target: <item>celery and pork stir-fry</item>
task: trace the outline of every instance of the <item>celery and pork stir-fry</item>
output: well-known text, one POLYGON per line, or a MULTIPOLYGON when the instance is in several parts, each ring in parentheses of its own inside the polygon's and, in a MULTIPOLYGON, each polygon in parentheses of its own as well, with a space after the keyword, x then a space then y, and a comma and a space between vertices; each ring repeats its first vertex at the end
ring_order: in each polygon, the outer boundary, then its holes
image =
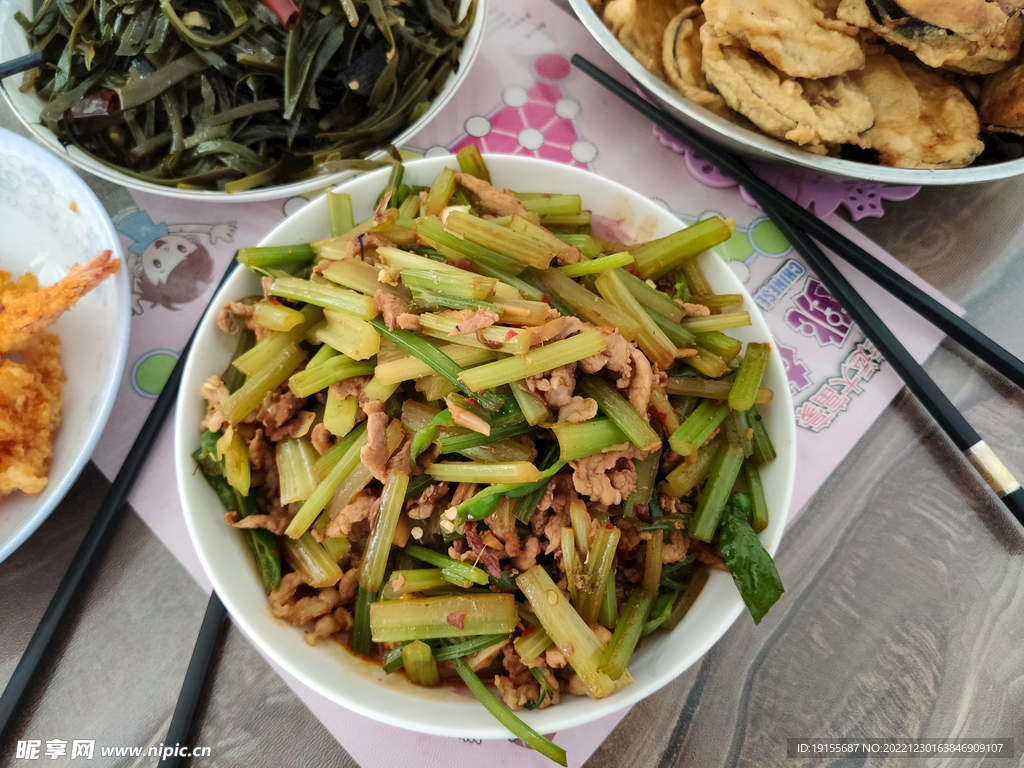
POLYGON ((694 256, 730 237, 730 226, 716 217, 659 240, 633 245, 606 242, 590 233, 590 215, 576 195, 510 192, 493 187, 480 152, 473 146, 458 154, 460 173, 446 168, 428 188, 408 187, 397 164, 370 220, 356 223, 348 195, 329 195, 331 238, 310 244, 242 249, 237 258, 262 276, 263 294, 227 304, 217 322, 239 338, 235 359, 223 376, 212 376, 201 390, 209 405, 196 460, 228 510, 226 521, 246 534, 274 615, 306 630, 309 645, 333 636, 423 686, 459 678, 516 736, 564 765, 564 753, 509 711, 548 707, 568 694, 601 698, 632 682, 627 663, 645 634, 675 628, 698 595, 710 568, 729 570, 756 623, 783 592, 773 562, 756 537, 769 521, 758 467, 775 457, 758 410, 773 394, 760 384, 770 347, 736 341, 721 331, 751 323, 737 295, 714 295, 694 256))

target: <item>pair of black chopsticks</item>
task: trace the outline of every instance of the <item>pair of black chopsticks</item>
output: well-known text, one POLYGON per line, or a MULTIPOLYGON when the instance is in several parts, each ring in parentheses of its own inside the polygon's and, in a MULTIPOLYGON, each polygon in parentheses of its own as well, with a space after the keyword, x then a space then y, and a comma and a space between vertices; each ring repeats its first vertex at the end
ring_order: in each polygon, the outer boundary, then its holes
POLYGON ((814 270, 831 293, 844 307, 942 429, 1019 522, 1024 526, 1024 490, 988 446, 812 239, 816 238, 838 255, 874 280, 894 296, 1019 386, 1024 388, 1024 363, 819 219, 760 179, 744 161, 700 135, 641 97, 581 56, 574 55, 571 63, 678 140, 742 185, 814 270))
MULTIPOLYGON (((174 407, 186 360, 196 334, 195 329, 182 351, 169 377, 97 513, 0 698, 0 744, 5 742, 40 672, 40 666, 54 648, 59 635, 90 579, 97 570, 109 539, 127 508, 126 500, 167 417, 174 407)), ((217 635, 208 631, 208 625, 220 626, 226 614, 215 593, 210 601, 200 634, 209 638, 206 646, 196 646, 165 744, 184 743, 217 635)), ((214 298, 237 266, 233 260, 214 292, 214 298)), ((169 767, 176 766, 179 758, 174 756, 166 762, 169 767)))

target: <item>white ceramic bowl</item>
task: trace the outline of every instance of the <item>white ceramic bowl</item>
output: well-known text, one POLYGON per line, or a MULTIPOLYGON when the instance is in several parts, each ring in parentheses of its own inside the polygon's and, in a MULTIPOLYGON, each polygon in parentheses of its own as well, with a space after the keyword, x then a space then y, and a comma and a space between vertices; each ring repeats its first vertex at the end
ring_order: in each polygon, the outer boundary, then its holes
MULTIPOLYGON (((63 391, 63 423, 55 439, 48 486, 40 493, 28 496, 17 492, 0 501, 0 562, 8 556, 40 525, 68 491, 89 458, 109 417, 124 367, 130 330, 130 294, 127 272, 123 267, 115 277, 105 280, 50 328, 62 338, 61 361, 67 375, 63 391)), ((110 219, 94 194, 72 169, 31 141, 0 128, 0 268, 17 277, 30 270, 44 287, 64 277, 68 268, 110 248, 118 259, 123 257, 119 240, 110 219)))
POLYGON ((776 139, 755 129, 741 127, 701 107, 684 97, 668 84, 651 73, 619 42, 594 11, 589 0, 568 0, 578 17, 607 53, 615 59, 637 83, 655 98, 667 111, 689 127, 731 151, 773 163, 787 163, 837 175, 864 180, 907 185, 956 185, 989 181, 1024 174, 1024 158, 958 169, 929 170, 892 168, 867 163, 816 155, 798 148, 795 144, 776 139))
MULTIPOLYGON (((178 189, 140 180, 111 168, 71 145, 66 145, 38 118, 46 102, 34 92, 20 93, 22 76, 17 74, 0 82, 0 92, 27 129, 55 153, 82 169, 114 183, 143 192, 184 199, 217 202, 247 202, 291 197, 337 184, 355 175, 354 171, 344 171, 291 183, 262 187, 230 194, 219 191, 178 189)), ((476 19, 464 42, 457 71, 452 73, 423 115, 390 140, 396 146, 402 146, 433 119, 450 100, 465 79, 480 49, 487 13, 487 0, 477 0, 476 19)), ((31 18, 36 4, 31 0, 0 0, 0 63, 30 53, 29 45, 23 29, 14 18, 15 11, 21 11, 31 18)), ((369 156, 375 158, 387 157, 382 150, 369 156)), ((464 14, 470 0, 463 0, 461 7, 464 14)))
MULTIPOLYGON (((178 484, 190 534, 211 582, 231 614, 256 643, 291 674, 331 700, 373 719, 421 732, 465 738, 503 738, 509 735, 475 700, 448 689, 425 689, 412 685, 401 675, 385 675, 380 666, 361 660, 336 643, 322 642, 312 649, 303 642, 302 632, 272 618, 248 551, 238 531, 225 527, 220 502, 196 470, 190 455, 197 445, 205 404, 199 394, 200 385, 212 374, 222 372, 230 361, 234 340, 218 330, 214 322, 219 307, 226 301, 261 292, 259 281, 249 273, 238 271, 223 288, 201 324, 186 366, 176 414, 175 447, 178 484)), ((601 701, 567 695, 557 706, 518 715, 543 734, 559 731, 609 714, 658 690, 688 668, 723 635, 744 608, 729 574, 715 571, 693 607, 675 631, 649 637, 628 667, 636 682, 601 701)), ((627 208, 636 214, 621 225, 626 232, 644 217, 656 217, 659 238, 681 228, 680 222, 661 207, 615 183, 571 167, 532 158, 490 155, 485 158, 495 185, 523 191, 554 191, 582 194, 585 206, 597 214, 614 208, 618 219, 627 208)), ((771 553, 777 548, 788 512, 795 465, 795 430, 788 387, 780 358, 773 353, 765 374, 765 382, 777 395, 763 413, 779 457, 761 471, 772 521, 760 537, 771 553)), ((318 199, 287 219, 262 241, 262 245, 302 243, 330 235, 325 200, 318 199)), ((754 325, 734 333, 744 341, 771 341, 771 335, 751 298, 717 255, 704 254, 701 262, 713 287, 719 292, 743 294, 754 325)), ((353 196, 357 220, 367 217, 388 173, 375 171, 340 187, 353 196)), ((452 157, 420 160, 408 164, 405 179, 408 184, 429 184, 452 157)))

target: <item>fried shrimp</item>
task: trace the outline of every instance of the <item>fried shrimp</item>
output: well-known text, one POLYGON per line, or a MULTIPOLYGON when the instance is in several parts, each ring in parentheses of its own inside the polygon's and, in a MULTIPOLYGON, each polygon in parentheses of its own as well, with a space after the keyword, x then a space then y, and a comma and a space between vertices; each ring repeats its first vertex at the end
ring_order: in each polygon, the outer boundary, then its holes
POLYGON ((701 7, 709 23, 718 35, 731 35, 761 55, 775 67, 793 77, 819 79, 838 75, 864 66, 864 54, 857 36, 858 28, 846 22, 831 18, 808 0, 706 0, 701 7))
POLYGON ((40 289, 34 276, 27 274, 12 282, 10 273, 0 271, 0 353, 7 353, 20 350, 34 333, 46 328, 58 319, 62 313, 74 306, 77 300, 94 288, 107 277, 117 273, 121 261, 111 258, 111 251, 107 250, 87 261, 71 268, 68 275, 53 285, 40 289))

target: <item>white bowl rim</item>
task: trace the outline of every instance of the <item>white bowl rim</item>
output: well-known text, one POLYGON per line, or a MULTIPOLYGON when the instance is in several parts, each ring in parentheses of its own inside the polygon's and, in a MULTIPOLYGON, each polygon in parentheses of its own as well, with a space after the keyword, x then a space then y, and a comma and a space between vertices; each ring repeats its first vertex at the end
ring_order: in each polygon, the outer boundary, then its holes
MULTIPOLYGON (((70 471, 46 488, 51 497, 29 516, 11 538, 0 544, 0 563, 14 552, 43 522, 63 499, 79 476, 94 450, 110 416, 122 379, 129 345, 131 317, 128 299, 127 270, 124 266, 124 257, 119 238, 108 215, 97 222, 103 235, 107 236, 112 244, 113 256, 121 260, 122 266, 115 278, 121 285, 122 300, 119 306, 120 321, 118 325, 120 332, 115 342, 116 369, 106 383, 101 393, 95 422, 86 440, 75 449, 70 471), (56 492, 50 491, 55 486, 56 492)), ((95 194, 80 176, 50 152, 43 149, 30 140, 7 130, 0 129, 0 139, 20 145, 25 156, 35 156, 39 164, 58 169, 56 173, 65 178, 78 199, 88 200, 103 212, 105 209, 95 194)), ((61 439, 59 430, 54 440, 61 439)))
POLYGON ((1024 174, 1024 158, 956 169, 901 169, 818 155, 800 149, 795 145, 735 124, 690 101, 646 69, 618 40, 595 13, 587 0, 568 0, 577 17, 606 52, 639 84, 663 103, 712 129, 726 139, 748 147, 747 152, 756 159, 777 164, 784 163, 853 179, 902 185, 939 186, 987 182, 1024 174))
MULTIPOLYGON (((343 691, 324 685, 315 677, 304 673, 292 660, 290 654, 281 654, 260 641, 260 634, 231 588, 222 591, 216 568, 212 566, 213 547, 201 542, 191 510, 185 504, 184 484, 194 476, 194 467, 182 459, 191 456, 199 425, 185 422, 184 400, 197 395, 185 389, 196 374, 192 368, 201 364, 198 355, 191 352, 184 368, 174 428, 176 475, 187 527, 199 559, 216 592, 234 619, 255 644, 291 675, 324 697, 370 719, 405 729, 433 735, 461 738, 507 739, 510 733, 492 717, 486 725, 446 724, 438 719, 408 720, 343 691)), ((680 665, 647 686, 636 684, 617 690, 614 695, 599 702, 604 707, 596 712, 582 712, 576 715, 563 714, 559 707, 517 714, 531 726, 545 734, 585 724, 617 712, 658 691, 685 671, 721 639, 745 609, 737 593, 734 606, 721 620, 721 632, 706 634, 688 664, 680 665)), ((770 540, 763 542, 770 554, 776 553, 787 522, 796 471, 796 434, 792 402, 788 387, 780 387, 771 406, 776 433, 772 435, 778 450, 777 460, 789 468, 785 478, 778 526, 770 540)), ((652 210, 650 201, 621 184, 588 171, 551 161, 523 156, 484 154, 485 163, 500 178, 502 164, 528 164, 560 173, 599 182, 652 210)), ((237 272, 217 293, 200 323, 200 329, 214 323, 220 307, 230 299, 237 272)), ((749 308, 754 307, 754 327, 761 325, 769 338, 774 339, 749 293, 739 280, 732 277, 749 308)), ((349 183, 385 183, 389 169, 379 169, 335 188, 340 192, 345 191, 349 183)), ((412 160, 406 166, 442 167, 454 161, 453 155, 412 160)), ((290 223, 290 216, 264 237, 262 243, 270 240, 290 223)), ((323 199, 318 198, 292 216, 299 215, 323 199)), ((773 344, 772 358, 778 357, 777 347, 773 344)), ((204 380, 209 371, 201 371, 204 380)), ((662 213, 675 217, 660 207, 662 213)))
MULTIPOLYGON (((80 169, 116 184, 145 193, 186 200, 222 203, 244 203, 289 198, 334 186, 356 176, 361 172, 348 170, 285 184, 230 193, 212 190, 188 190, 165 186, 136 179, 90 157, 68 152, 62 147, 58 150, 59 138, 50 139, 50 131, 42 132, 38 123, 33 123, 17 109, 8 93, 6 84, 0 79, 0 92, 11 111, 26 129, 50 151, 56 153, 80 169)), ((407 143, 433 120, 461 88, 479 53, 483 39, 489 0, 477 0, 476 18, 464 41, 464 47, 458 59, 458 68, 450 74, 443 88, 430 103, 430 108, 414 123, 392 138, 391 143, 397 147, 407 143)), ((386 150, 376 150, 367 159, 383 159, 387 157, 386 150)))

